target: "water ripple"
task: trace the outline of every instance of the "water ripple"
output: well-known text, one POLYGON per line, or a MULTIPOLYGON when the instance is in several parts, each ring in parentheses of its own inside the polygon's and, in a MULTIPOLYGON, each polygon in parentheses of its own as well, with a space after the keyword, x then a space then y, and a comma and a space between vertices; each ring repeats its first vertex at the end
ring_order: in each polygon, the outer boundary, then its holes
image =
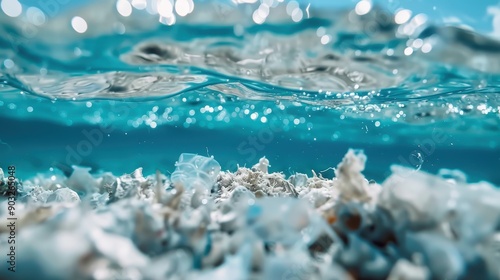
POLYGON ((388 123, 427 124, 442 122, 443 127, 463 128, 469 119, 478 119, 483 130, 494 131, 500 116, 500 42, 486 36, 458 27, 434 25, 419 14, 402 24, 395 24, 393 15, 376 7, 362 17, 350 10, 338 11, 311 7, 308 18, 295 23, 287 16, 286 5, 277 6, 264 24, 257 24, 251 20, 248 10, 239 6, 222 6, 214 4, 200 4, 190 16, 177 18, 174 26, 164 26, 147 13, 134 13, 126 18, 120 16, 110 1, 103 1, 78 11, 86 20, 90 30, 83 34, 76 34, 69 23, 72 13, 58 15, 27 35, 26 22, 0 15, 0 76, 2 104, 11 110, 0 113, 18 117, 34 116, 67 122, 67 115, 75 114, 69 122, 121 122, 125 128, 149 124, 142 119, 144 112, 120 117, 101 113, 110 107, 101 101, 88 113, 83 105, 98 100, 116 101, 141 100, 145 109, 155 103, 176 109, 176 117, 157 115, 154 124, 196 125, 211 127, 246 124, 248 120, 285 125, 304 126, 304 131, 310 130, 312 125, 325 128, 324 136, 331 138, 332 128, 327 125, 335 119, 378 120, 388 123), (45 98, 46 109, 56 106, 62 115, 54 115, 13 110, 40 97, 45 98), (214 116, 194 117, 193 110, 214 116), (74 104, 63 104, 63 100, 78 101, 74 104), (17 99, 16 107, 8 104, 17 99))

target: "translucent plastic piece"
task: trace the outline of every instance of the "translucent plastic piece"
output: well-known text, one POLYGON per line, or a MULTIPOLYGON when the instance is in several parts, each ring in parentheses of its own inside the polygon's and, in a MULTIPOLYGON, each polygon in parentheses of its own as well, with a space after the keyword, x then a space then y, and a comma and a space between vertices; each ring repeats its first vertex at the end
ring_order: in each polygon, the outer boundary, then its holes
POLYGON ((359 279, 386 279, 390 272, 392 264, 388 258, 377 248, 355 234, 349 234, 345 236, 347 242, 343 250, 337 252, 335 256, 335 260, 344 267, 348 267, 353 269, 359 275, 359 279))
MULTIPOLYGON (((431 232, 427 232, 414 233, 408 233, 405 238, 404 243, 402 244, 406 251, 411 252, 415 255, 421 254, 425 265, 430 271, 433 276, 433 279, 464 279, 464 273, 466 273, 466 260, 454 242, 440 235, 431 232)), ((471 254, 474 250, 471 248, 466 248, 471 254)), ((475 279, 484 279, 484 277, 479 276, 475 279)))
POLYGON ((436 228, 443 225, 452 229, 444 231, 448 237, 457 239, 472 244, 494 233, 500 220, 500 193, 493 185, 483 182, 472 184, 461 183, 455 180, 451 181, 423 172, 393 165, 393 174, 384 182, 382 192, 379 198, 379 205, 389 211, 396 220, 404 222, 406 227, 415 228, 436 228))
POLYGON ((180 156, 175 169, 171 176, 171 180, 173 184, 181 184, 185 189, 202 188, 210 190, 215 183, 218 176, 221 170, 220 164, 212 158, 200 156, 195 154, 183 153, 180 156))
POLYGON ((69 203, 80 202, 80 198, 76 192, 68 188, 62 188, 57 190, 48 197, 46 203, 53 202, 58 202, 69 203))
POLYGON ((324 220, 304 201, 289 197, 268 197, 257 200, 255 204, 248 208, 246 215, 247 223, 254 231, 257 236, 266 242, 279 242, 285 245, 291 245, 297 242, 301 242, 308 245, 312 244, 323 233, 330 233, 324 220))
POLYGON ((73 171, 70 177, 67 180, 65 184, 80 195, 90 194, 98 190, 98 186, 95 180, 90 173, 91 168, 72 165, 73 171))
POLYGON ((390 211, 395 219, 401 221, 405 221, 410 225, 416 226, 429 225, 434 225, 445 217, 448 206, 448 201, 451 197, 450 194, 452 186, 440 178, 426 173, 398 166, 392 166, 393 174, 384 182, 382 192, 379 198, 379 204, 386 209, 390 211))

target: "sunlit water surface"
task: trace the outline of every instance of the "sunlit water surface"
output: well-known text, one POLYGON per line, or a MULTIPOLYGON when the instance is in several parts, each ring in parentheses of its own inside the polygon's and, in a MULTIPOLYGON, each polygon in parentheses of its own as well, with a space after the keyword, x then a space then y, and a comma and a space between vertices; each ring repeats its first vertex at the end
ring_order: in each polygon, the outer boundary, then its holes
POLYGON ((263 155, 271 161, 271 170, 288 174, 315 170, 330 178, 333 174, 332 168, 350 147, 364 149, 369 158, 365 175, 378 181, 385 178, 391 164, 400 164, 436 173, 442 168, 464 170, 471 181, 484 180, 500 185, 500 41, 467 28, 437 23, 426 15, 400 9, 393 13, 364 1, 344 9, 270 0, 249 4, 179 1, 179 5, 156 6, 153 2, 102 1, 72 8, 44 9, 23 10, 21 15, 13 17, 14 8, 3 7, 4 13, 0 13, 0 151, 3 163, 16 165, 20 178, 61 169, 68 174, 71 165, 91 166, 94 172, 111 171, 119 175, 143 166, 147 175, 159 168, 163 172, 173 171, 175 161, 182 152, 213 155, 225 169, 235 170, 237 164, 251 166, 263 155))

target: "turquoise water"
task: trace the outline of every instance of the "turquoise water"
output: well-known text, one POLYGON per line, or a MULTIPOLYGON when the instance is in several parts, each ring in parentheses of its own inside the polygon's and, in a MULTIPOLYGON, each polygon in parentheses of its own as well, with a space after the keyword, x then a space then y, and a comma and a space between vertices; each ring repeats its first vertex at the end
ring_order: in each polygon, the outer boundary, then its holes
MULTIPOLYGON (((463 170, 471 181, 487 180, 499 186, 500 146, 500 41, 491 36, 483 18, 477 21, 475 32, 468 27, 446 24, 431 7, 419 4, 403 24, 396 16, 405 3, 387 3, 372 7, 367 14, 358 15, 355 3, 346 2, 342 5, 273 3, 264 22, 254 16, 268 12, 259 9, 261 3, 236 5, 229 2, 197 2, 190 15, 157 21, 159 16, 133 7, 131 16, 121 16, 114 1, 83 4, 63 4, 55 1, 56 6, 39 5, 37 10, 14 18, 0 12, 0 115, 2 164, 14 164, 20 177, 28 178, 37 173, 50 173, 58 169, 70 174, 72 165, 89 166, 94 174, 104 171, 122 174, 143 166, 144 173, 171 172, 180 153, 188 152, 214 156, 224 169, 235 170, 237 165, 252 166, 264 155, 270 160, 272 170, 287 174, 321 172, 326 177, 334 176, 332 169, 349 148, 363 149, 369 158, 365 175, 380 182, 387 176, 392 163, 436 173, 442 168, 463 170), (78 33, 70 22, 75 16, 83 18, 88 26, 84 33, 78 33)), ((446 5, 441 3, 437 11, 445 11, 446 5)), ((464 22, 470 26, 471 20, 464 15, 464 22)))

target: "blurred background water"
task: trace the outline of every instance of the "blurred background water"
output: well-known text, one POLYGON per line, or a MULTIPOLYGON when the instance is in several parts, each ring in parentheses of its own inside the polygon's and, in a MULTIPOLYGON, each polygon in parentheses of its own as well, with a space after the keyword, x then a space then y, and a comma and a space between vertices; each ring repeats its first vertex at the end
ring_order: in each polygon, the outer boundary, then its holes
POLYGON ((0 16, 0 156, 2 165, 15 164, 19 178, 26 178, 38 173, 71 172, 71 165, 90 166, 93 172, 110 171, 116 174, 128 173, 141 166, 148 175, 156 170, 173 171, 174 163, 181 152, 213 155, 224 169, 235 170, 236 164, 250 166, 264 155, 271 161, 271 170, 287 173, 321 171, 325 177, 333 176, 332 166, 338 163, 349 147, 363 149, 368 157, 366 177, 377 180, 385 179, 391 164, 401 164, 435 173, 442 168, 459 169, 468 174, 471 181, 486 180, 500 185, 500 145, 500 6, 494 1, 469 2, 465 1, 314 1, 240 0, 236 1, 144 0, 75 1, 65 0, 30 1, 2 0, 0 16))

